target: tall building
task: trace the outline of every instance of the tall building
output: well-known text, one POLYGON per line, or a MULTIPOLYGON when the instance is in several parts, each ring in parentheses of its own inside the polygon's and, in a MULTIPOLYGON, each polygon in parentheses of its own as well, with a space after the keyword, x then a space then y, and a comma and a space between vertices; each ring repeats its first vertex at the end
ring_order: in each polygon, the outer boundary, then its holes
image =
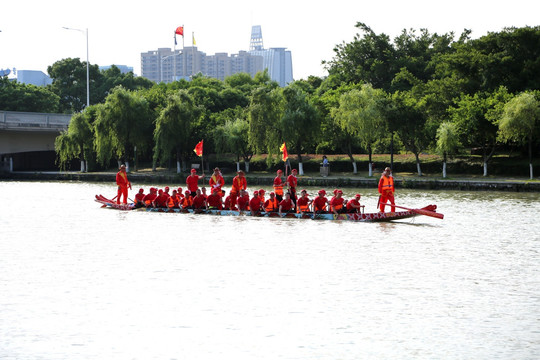
POLYGON ((175 50, 168 48, 160 48, 150 51, 141 54, 141 75, 154 82, 163 82, 167 83, 175 80, 184 79, 189 80, 193 75, 200 74, 222 80, 231 75, 238 73, 247 73, 253 76, 267 68, 271 79, 279 83, 282 87, 293 81, 291 52, 283 48, 276 48, 264 49, 261 27, 257 25, 252 27, 250 51, 241 51, 237 54, 217 53, 213 55, 207 55, 195 46, 191 46, 175 50))
POLYGON ((263 56, 263 68, 268 69, 268 72, 271 79, 279 83, 282 88, 293 81, 292 58, 291 52, 285 48, 276 48, 264 49, 263 42, 262 31, 260 25, 254 25, 252 29, 249 54, 263 56))

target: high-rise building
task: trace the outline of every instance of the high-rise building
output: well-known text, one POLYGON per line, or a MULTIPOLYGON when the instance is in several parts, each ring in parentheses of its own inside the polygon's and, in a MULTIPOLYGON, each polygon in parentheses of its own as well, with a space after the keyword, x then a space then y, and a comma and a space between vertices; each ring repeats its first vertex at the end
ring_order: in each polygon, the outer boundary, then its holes
POLYGON ((222 80, 231 75, 238 73, 247 73, 253 76, 257 73, 267 68, 271 79, 278 82, 280 86, 284 86, 293 81, 291 52, 283 48, 276 48, 264 49, 261 28, 258 24, 252 28, 250 51, 241 51, 237 54, 217 53, 213 55, 208 55, 198 50, 196 46, 186 47, 176 50, 168 48, 161 48, 141 54, 141 75, 154 82, 169 82, 180 79, 189 80, 193 75, 200 74, 222 80))
POLYGON ((262 31, 260 25, 254 25, 252 29, 249 53, 253 55, 259 55, 263 57, 263 68, 268 69, 268 72, 271 79, 279 83, 282 88, 293 81, 292 58, 291 52, 285 48, 276 48, 264 49, 263 42, 262 31))

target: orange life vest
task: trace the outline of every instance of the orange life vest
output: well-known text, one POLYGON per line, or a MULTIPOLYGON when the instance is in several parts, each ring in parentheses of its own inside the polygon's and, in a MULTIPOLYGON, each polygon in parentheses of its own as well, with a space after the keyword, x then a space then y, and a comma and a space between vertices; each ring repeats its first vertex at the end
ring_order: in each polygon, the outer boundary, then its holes
POLYGON ((274 212, 278 210, 278 203, 276 198, 272 199, 273 198, 270 198, 266 207, 265 206, 265 211, 268 212, 274 212))
POLYGON ((394 190, 394 182, 393 177, 389 177, 383 176, 382 179, 382 192, 393 192, 394 190))

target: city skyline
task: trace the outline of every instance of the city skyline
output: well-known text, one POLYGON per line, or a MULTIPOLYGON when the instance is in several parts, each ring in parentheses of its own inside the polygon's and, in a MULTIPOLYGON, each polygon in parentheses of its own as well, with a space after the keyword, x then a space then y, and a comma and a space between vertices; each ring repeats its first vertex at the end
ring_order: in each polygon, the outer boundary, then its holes
MULTIPOLYGON (((180 4, 167 0, 150 5, 133 7, 133 2, 96 0, 89 5, 63 0, 44 2, 33 0, 21 0, 0 22, 0 69, 39 70, 46 72, 47 67, 64 58, 78 58, 86 62, 86 39, 83 33, 62 29, 66 27, 89 31, 89 63, 104 66, 114 64, 132 66, 136 74, 141 75, 141 53, 151 49, 174 46, 174 30, 183 24, 185 32, 184 44, 191 47, 193 32, 198 48, 208 54, 225 52, 231 54, 249 50, 251 25, 262 25, 265 48, 282 47, 293 52, 293 71, 295 80, 306 78, 310 75, 326 76, 321 62, 331 60, 334 55, 333 49, 338 44, 352 41, 357 33, 356 22, 364 22, 377 33, 384 33, 393 38, 404 29, 426 30, 440 34, 454 31, 456 39, 465 28, 472 30, 472 38, 478 38, 490 31, 497 32, 507 27, 537 26, 540 3, 532 0, 515 0, 510 7, 506 1, 468 1, 458 0, 444 4, 423 0, 405 2, 392 0, 382 3, 355 1, 336 1, 330 6, 301 0, 295 2, 276 0, 271 6, 253 3, 246 0, 233 0, 225 3, 212 0, 203 4, 180 4)), ((182 38, 178 37, 177 49, 182 47, 182 38)))

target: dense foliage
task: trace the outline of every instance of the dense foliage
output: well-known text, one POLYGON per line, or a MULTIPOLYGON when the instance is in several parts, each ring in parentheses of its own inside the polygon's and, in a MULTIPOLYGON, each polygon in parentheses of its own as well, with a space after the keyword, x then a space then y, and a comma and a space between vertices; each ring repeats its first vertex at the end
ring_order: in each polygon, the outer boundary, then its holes
POLYGON ((356 172, 355 154, 365 153, 370 156, 368 168, 371 172, 371 155, 391 151, 415 154, 418 175, 422 174, 419 154, 427 152, 438 152, 446 159, 461 151, 471 151, 482 156, 484 176, 495 153, 502 150, 533 155, 537 153, 540 137, 538 114, 540 87, 540 27, 509 28, 474 39, 470 38, 471 31, 465 29, 457 39, 453 33, 434 34, 425 29, 404 31, 392 40, 387 34, 377 34, 365 23, 357 23, 358 32, 352 42, 336 45, 332 59, 323 62, 330 74, 325 78, 310 77, 281 88, 264 71, 253 78, 247 74, 236 74, 222 81, 198 75, 188 81, 182 80, 168 84, 153 84, 132 74, 122 74, 114 68, 104 71, 90 66, 92 107, 86 109, 86 64, 77 59, 65 59, 48 67, 54 83, 44 90, 3 80, 0 84, 0 110, 77 112, 69 130, 56 141, 59 160, 64 163, 73 158, 93 158, 105 167, 111 160, 132 161, 136 156, 168 168, 174 158, 179 172, 192 160, 194 145, 204 138, 204 154, 232 153, 247 166, 253 154, 267 154, 266 163, 268 167, 279 162, 279 147, 286 141, 290 156, 294 153, 302 170, 302 153, 347 153, 356 172))

